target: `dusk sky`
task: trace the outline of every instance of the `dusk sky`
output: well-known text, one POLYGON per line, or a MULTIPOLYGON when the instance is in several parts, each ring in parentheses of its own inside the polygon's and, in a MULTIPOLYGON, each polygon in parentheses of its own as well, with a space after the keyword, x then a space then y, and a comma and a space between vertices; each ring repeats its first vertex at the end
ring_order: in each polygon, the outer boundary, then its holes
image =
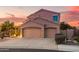
MULTIPOLYGON (((79 7, 76 6, 73 7, 71 6, 71 7, 68 7, 68 6, 35 6, 33 7, 33 6, 9 6, 8 8, 7 6, 2 6, 2 7, 0 7, 0 17, 1 19, 0 19, 0 22, 3 22, 3 20, 4 18, 9 18, 10 17, 11 18, 12 17, 17 17, 16 19, 13 18, 10 20, 18 24, 21 24, 26 19, 27 16, 39 10, 39 9, 47 9, 47 10, 55 11, 55 12, 60 12, 60 13, 64 12, 63 15, 66 11, 67 13, 71 13, 67 11, 74 11, 74 12, 78 12, 79 11, 79 7), (24 20, 21 20, 21 19, 24 19, 24 20), (18 20, 17 18, 19 18, 18 20)), ((77 17, 77 21, 75 21, 77 23, 77 25, 79 25, 79 23, 78 20, 79 18, 77 17), (78 23, 77 22, 78 22, 78 23)), ((76 14, 76 15, 73 16, 79 16, 79 13, 76 14)), ((71 24, 76 24, 70 21, 71 24)), ((68 17, 67 15, 70 15, 70 14, 65 15, 66 16, 68 17)), ((69 21, 69 20, 65 20, 65 21, 69 21)), ((62 18, 64 20, 64 18, 62 18)), ((5 19, 4 21, 6 21, 5 19)), ((64 15, 62 17, 64 16, 64 15)), ((70 20, 71 20, 71 19, 70 20)), ((75 19, 74 19, 75 20, 75 19)), ((73 26, 74 26, 74 25, 73 26)))
POLYGON ((27 6, 22 7, 24 6, 18 6, 20 7, 16 6, 12 7, 14 6, 10 7, 6 7, 2 6, 4 7, 0 7, 0 17, 5 17, 10 15, 8 14, 14 14, 16 16, 21 17, 25 17, 30 14, 42 8, 45 9, 47 9, 53 11, 61 12, 62 11, 66 11, 71 10, 67 7, 62 7, 52 6, 54 7, 50 6, 46 6, 48 7, 44 6, 45 7, 42 6, 32 7, 34 6, 29 6, 25 7, 27 6))

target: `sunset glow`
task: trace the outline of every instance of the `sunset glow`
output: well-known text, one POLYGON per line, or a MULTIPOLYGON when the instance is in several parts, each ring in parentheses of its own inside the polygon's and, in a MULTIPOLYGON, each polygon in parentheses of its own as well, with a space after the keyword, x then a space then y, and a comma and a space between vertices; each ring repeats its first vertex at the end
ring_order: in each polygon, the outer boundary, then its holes
POLYGON ((71 6, 73 7, 69 7, 69 8, 71 11, 75 11, 79 12, 79 6, 71 6))
POLYGON ((66 22, 72 26, 74 26, 79 27, 79 6, 71 6, 67 7, 68 9, 69 10, 62 12, 64 13, 60 13, 62 14, 61 17, 61 21, 65 21, 66 22))
POLYGON ((52 10, 50 11, 60 12, 62 16, 61 17, 61 21, 64 21, 68 23, 73 26, 79 26, 79 6, 23 6, 25 7, 21 6, 18 6, 14 7, 16 6, 12 7, 7 7, 3 6, 5 7, 0 7, 0 24, 7 20, 11 21, 15 23, 15 25, 19 26, 20 25, 27 19, 27 16, 43 8, 43 9, 52 10), (71 11, 72 11, 72 12, 71 13, 71 11), (64 13, 61 13, 62 12, 64 13))
POLYGON ((70 25, 73 26, 78 26, 79 28, 79 21, 72 21, 67 23, 70 25))

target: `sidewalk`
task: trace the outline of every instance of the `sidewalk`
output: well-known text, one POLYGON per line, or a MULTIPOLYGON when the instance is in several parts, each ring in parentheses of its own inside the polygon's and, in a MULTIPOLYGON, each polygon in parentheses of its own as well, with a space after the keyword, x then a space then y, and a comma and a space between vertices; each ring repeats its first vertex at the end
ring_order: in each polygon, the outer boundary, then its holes
POLYGON ((79 46, 77 45, 66 45, 60 44, 62 45, 58 45, 58 50, 65 51, 70 51, 75 52, 79 52, 79 46))

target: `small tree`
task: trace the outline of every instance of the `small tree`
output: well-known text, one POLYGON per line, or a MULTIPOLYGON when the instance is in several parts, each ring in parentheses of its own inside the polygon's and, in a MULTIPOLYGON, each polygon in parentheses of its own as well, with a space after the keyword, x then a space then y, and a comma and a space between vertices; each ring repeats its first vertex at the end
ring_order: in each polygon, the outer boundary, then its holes
POLYGON ((67 37, 67 29, 74 29, 74 27, 73 27, 68 24, 64 22, 61 22, 60 27, 61 30, 65 30, 66 32, 65 33, 61 32, 62 33, 65 35, 65 42, 64 40, 65 44, 68 38, 67 37))
POLYGON ((73 27, 68 24, 64 22, 61 22, 60 27, 61 31, 62 30, 72 29, 73 27))
POLYGON ((11 37, 13 37, 15 34, 16 37, 20 35, 20 28, 18 26, 14 26, 14 23, 9 21, 6 21, 1 25, 0 30, 1 33, 0 34, 2 38, 6 36, 11 37))
POLYGON ((5 35, 10 37, 13 31, 14 27, 14 23, 9 21, 6 21, 2 24, 1 28, 1 32, 4 32, 4 36, 5 35))

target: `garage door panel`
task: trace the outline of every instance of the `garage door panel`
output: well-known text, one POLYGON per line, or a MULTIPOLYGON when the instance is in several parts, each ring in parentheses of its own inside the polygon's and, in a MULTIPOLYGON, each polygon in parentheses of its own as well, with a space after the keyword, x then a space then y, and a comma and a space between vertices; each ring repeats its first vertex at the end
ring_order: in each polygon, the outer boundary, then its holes
POLYGON ((57 30, 55 29, 46 29, 45 33, 46 31, 46 37, 49 38, 54 38, 57 30))
POLYGON ((24 37, 29 38, 41 38, 41 29, 35 28, 26 28, 28 29, 24 29, 24 37))

